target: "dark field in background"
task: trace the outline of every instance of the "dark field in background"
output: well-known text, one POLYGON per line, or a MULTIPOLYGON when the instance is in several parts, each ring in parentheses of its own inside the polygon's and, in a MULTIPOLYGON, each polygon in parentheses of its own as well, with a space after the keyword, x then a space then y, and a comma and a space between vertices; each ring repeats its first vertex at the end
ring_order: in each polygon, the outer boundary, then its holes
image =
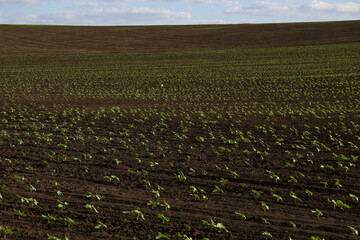
POLYGON ((251 24, 229 25, 197 25, 175 26, 110 26, 106 27, 86 26, 74 26, 4 25, 0 25, 0 55, 47 54, 100 54, 134 52, 155 52, 178 51, 209 50, 290 46, 360 42, 360 21, 341 22, 297 23, 279 24, 251 24))

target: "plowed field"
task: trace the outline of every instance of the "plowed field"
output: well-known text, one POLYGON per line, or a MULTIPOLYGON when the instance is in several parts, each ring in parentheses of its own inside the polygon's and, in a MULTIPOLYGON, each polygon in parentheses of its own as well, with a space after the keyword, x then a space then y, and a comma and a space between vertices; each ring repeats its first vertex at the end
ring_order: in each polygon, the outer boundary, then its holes
POLYGON ((151 53, 133 53, 90 55, 28 55, 0 57, 0 200, 0 237, 14 239, 252 239, 358 239, 360 211, 359 201, 360 193, 360 43, 355 43, 268 48, 151 53))

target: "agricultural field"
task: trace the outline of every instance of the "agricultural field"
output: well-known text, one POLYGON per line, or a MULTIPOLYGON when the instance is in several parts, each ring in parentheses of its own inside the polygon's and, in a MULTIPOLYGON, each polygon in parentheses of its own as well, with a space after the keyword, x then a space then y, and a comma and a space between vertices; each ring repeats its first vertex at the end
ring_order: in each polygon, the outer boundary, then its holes
POLYGON ((360 20, 353 21, 306 23, 264 24, 197 25, 153 26, 64 26, 42 25, 0 25, 0 55, 13 55, 36 54, 46 55, 81 54, 107 54, 136 52, 140 53, 153 52, 164 52, 210 50, 219 50, 249 48, 315 45, 360 42, 360 20))
POLYGON ((360 42, 319 45, 214 50, 135 53, 65 55, 34 55, 0 56, 0 237, 11 239, 263 239, 358 239, 360 228, 360 42))

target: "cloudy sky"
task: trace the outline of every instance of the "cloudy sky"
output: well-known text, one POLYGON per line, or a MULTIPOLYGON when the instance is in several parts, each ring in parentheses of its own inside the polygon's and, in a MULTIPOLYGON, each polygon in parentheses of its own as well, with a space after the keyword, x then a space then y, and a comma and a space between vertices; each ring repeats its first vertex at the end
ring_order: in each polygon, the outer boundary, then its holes
POLYGON ((0 23, 15 24, 38 24, 95 25, 143 25, 176 24, 241 23, 297 22, 320 21, 353 20, 360 20, 360 0, 270 0, 260 1, 254 0, 250 1, 246 0, 92 0, 88 1, 84 0, 73 1, 65 0, 0 0, 0 23))

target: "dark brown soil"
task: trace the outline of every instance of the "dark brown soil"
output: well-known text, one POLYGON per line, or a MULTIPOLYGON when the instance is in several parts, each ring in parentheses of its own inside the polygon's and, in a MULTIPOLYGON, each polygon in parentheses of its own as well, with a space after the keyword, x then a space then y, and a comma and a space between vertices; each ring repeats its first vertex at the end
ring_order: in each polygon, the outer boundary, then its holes
POLYGON ((228 25, 158 26, 111 26, 107 27, 79 26, 4 25, 0 25, 0 55, 45 54, 92 54, 134 52, 155 52, 201 50, 248 48, 306 45, 360 42, 360 21, 340 22, 297 23, 279 24, 250 24, 228 25))
MULTIPOLYGON (((3 136, 0 148, 0 184, 6 188, 0 190, 3 200, 0 205, 1 224, 13 230, 10 239, 44 239, 47 235, 77 239, 154 239, 160 232, 176 240, 179 232, 195 239, 265 239, 264 232, 270 233, 274 239, 308 239, 312 236, 320 236, 329 239, 355 239, 348 226, 358 227, 359 203, 348 195, 360 196, 359 185, 360 167, 350 167, 348 173, 336 164, 342 161, 335 159, 332 153, 359 156, 359 150, 350 148, 347 143, 342 149, 334 142, 329 141, 328 131, 341 132, 341 126, 328 126, 328 122, 341 122, 352 131, 357 131, 352 125, 351 121, 359 122, 360 118, 346 114, 346 121, 340 120, 336 116, 326 119, 315 118, 310 115, 298 116, 294 119, 277 116, 265 120, 262 116, 242 117, 242 125, 237 125, 236 119, 220 122, 216 116, 184 113, 167 109, 121 110, 121 114, 116 111, 101 110, 69 112, 67 116, 60 111, 22 107, 21 113, 24 109, 32 113, 27 117, 38 117, 35 122, 21 122, 22 114, 16 110, 10 116, 19 116, 1 127, 12 137, 3 136), (213 229, 202 229, 201 220, 223 223, 229 232, 213 229), (123 212, 137 209, 143 213, 145 220, 131 217, 123 212), (329 200, 340 200, 350 205, 351 209, 335 208, 329 200), (322 148, 318 150, 312 143, 313 139, 318 139, 333 150, 329 151, 322 148), (37 199, 37 207, 21 201, 21 197, 37 199), (106 197, 100 201, 87 197, 89 191, 106 197), (308 131, 310 139, 302 139, 300 135, 295 135, 292 128, 300 132, 308 131), (109 227, 103 231, 96 229, 97 221, 101 221, 109 227), (67 226, 63 219, 68 217, 75 221, 76 225, 67 226), (86 204, 94 205, 98 213, 85 209, 86 204), (64 209, 60 208, 58 200, 70 203, 64 209), (157 214, 164 214, 171 222, 163 222, 157 214), (243 132, 246 139, 241 140, 235 130, 243 132), (326 131, 316 131, 316 126, 327 126, 326 131), (235 212, 244 214, 247 220, 241 220, 235 212), (274 172, 280 179, 275 180, 268 171, 274 172), (22 211, 27 217, 21 217, 14 209, 22 211), (271 127, 262 129, 255 126, 265 126, 272 123, 271 127), (335 179, 340 179, 341 187, 335 185, 335 179), (186 180, 175 176, 184 173, 186 180), (317 217, 316 208, 324 215, 317 217), (290 193, 295 193, 300 200, 293 198, 290 193), (282 201, 278 201, 274 194, 282 197, 282 201), (153 208, 150 200, 158 202, 153 208), (165 201, 172 207, 166 210, 165 201), (270 209, 262 208, 263 201, 270 209), (310 190, 314 195, 307 194, 305 190, 310 190), (296 224, 296 229, 291 225, 290 220, 296 224), (277 142, 279 137, 283 138, 281 144, 277 142), (332 166, 333 170, 326 168, 321 166, 332 166), (262 193, 258 198, 254 191, 262 193), (56 220, 46 219, 52 215, 56 220), (229 143, 223 139, 234 140, 229 143)), ((344 142, 351 141, 359 147, 360 142, 346 133, 343 137, 344 142)), ((342 163, 347 166, 347 162, 357 163, 353 159, 342 163)))
MULTIPOLYGON (((358 240, 350 227, 359 230, 360 164, 360 150, 359 69, 358 43, 319 49, 313 48, 272 51, 212 52, 206 54, 142 54, 90 56, 21 56, 1 57, 0 81, 7 89, 0 89, 4 96, 0 101, 0 224, 14 232, 6 238, 19 240, 60 239, 80 240, 87 239, 166 239, 161 233, 172 239, 227 239, 288 239, 358 240), (203 221, 214 222, 215 226, 207 228, 203 221), (127 211, 135 211, 144 215, 130 216, 127 211)), ((360 41, 359 21, 336 23, 188 26, 130 27, 0 26, 0 55, 39 54, 79 54, 172 51, 304 45, 360 41)), ((0 228, 0 238, 5 231, 0 228)))

